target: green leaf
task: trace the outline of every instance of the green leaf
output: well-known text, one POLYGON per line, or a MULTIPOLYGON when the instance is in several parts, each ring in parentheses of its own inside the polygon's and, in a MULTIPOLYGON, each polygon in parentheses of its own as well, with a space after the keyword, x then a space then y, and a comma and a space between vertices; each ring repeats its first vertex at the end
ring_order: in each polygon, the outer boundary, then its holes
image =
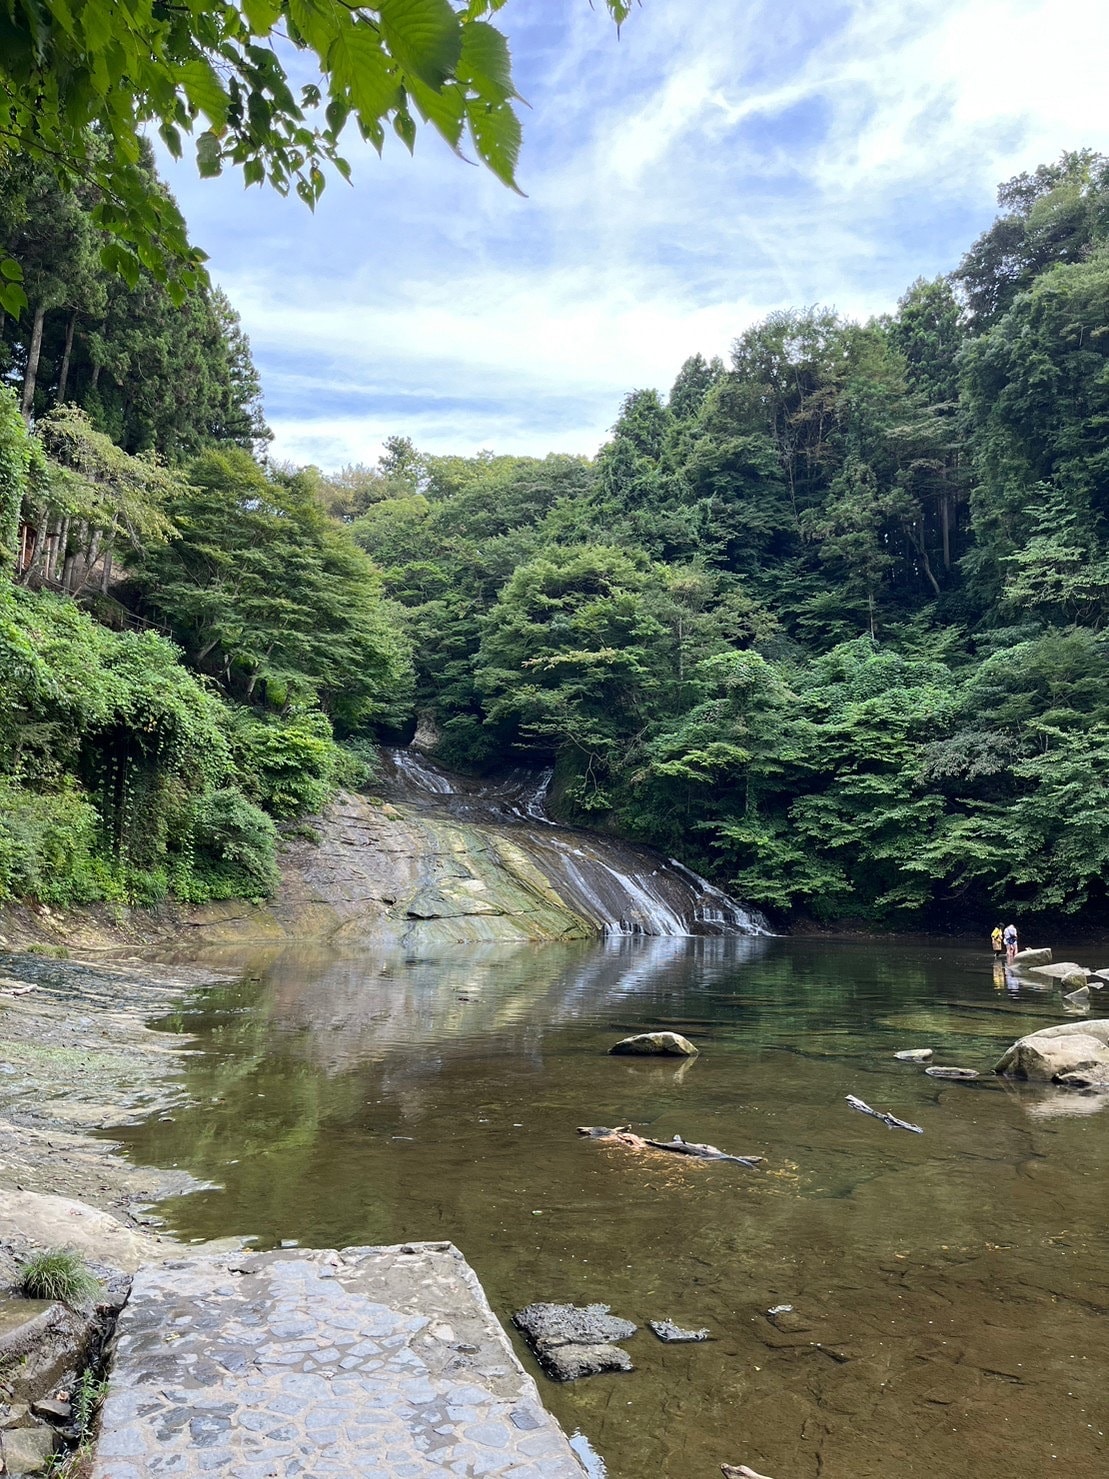
POLYGON ((407 73, 437 90, 453 75, 461 54, 462 28, 458 17, 447 0, 380 0, 381 31, 387 47, 407 73))
POLYGON ((198 57, 191 60, 178 70, 178 79, 194 111, 202 111, 214 127, 223 127, 226 122, 229 99, 216 72, 207 60, 198 57))
POLYGON ((247 186, 265 182, 265 167, 260 159, 253 158, 245 161, 243 167, 244 180, 247 186))
POLYGON ((397 106, 400 100, 400 87, 393 67, 382 46, 379 34, 373 27, 358 22, 341 26, 328 55, 328 63, 334 83, 348 92, 361 121, 367 126, 397 106))
POLYGON ((170 153, 176 160, 182 157, 183 149, 180 131, 172 124, 167 122, 160 126, 158 132, 170 153))
POLYGON ((394 131, 406 146, 410 153, 414 151, 416 136, 416 123, 407 111, 398 111, 393 120, 394 131))
POLYGON ((221 147, 218 139, 210 130, 198 136, 197 145, 197 162, 199 174, 204 178, 212 178, 220 175, 222 168, 221 147))
POLYGON ((413 79, 410 85, 410 93, 422 117, 433 125, 453 149, 457 150, 461 137, 465 118, 466 100, 462 88, 455 83, 447 83, 438 92, 413 79))
POLYGON ((266 36, 277 21, 281 12, 280 0, 242 0, 242 9, 252 33, 260 37, 266 36))
POLYGON ((518 193, 523 194, 516 183, 515 176, 521 141, 521 125, 509 103, 490 104, 478 99, 467 104, 467 115, 476 150, 480 158, 500 180, 518 193))
POLYGON ((333 98, 328 104, 326 110, 326 117, 328 128, 337 137, 341 132, 347 121, 350 111, 350 107, 347 101, 341 98, 333 98))
POLYGON ((8 281, 19 283, 23 281, 23 271, 19 263, 9 258, 0 258, 0 276, 8 281))
POLYGON ((6 283, 0 283, 0 307, 6 313, 17 319, 27 307, 27 299, 24 290, 16 283, 6 283))
POLYGON ((335 36, 345 22, 345 12, 327 0, 288 0, 288 14, 297 32, 322 60, 326 57, 335 36))
POLYGON ((468 83, 474 91, 485 100, 494 103, 504 102, 516 95, 512 80, 509 49, 504 35, 486 22, 468 22, 463 29, 462 51, 457 69, 458 80, 468 83))

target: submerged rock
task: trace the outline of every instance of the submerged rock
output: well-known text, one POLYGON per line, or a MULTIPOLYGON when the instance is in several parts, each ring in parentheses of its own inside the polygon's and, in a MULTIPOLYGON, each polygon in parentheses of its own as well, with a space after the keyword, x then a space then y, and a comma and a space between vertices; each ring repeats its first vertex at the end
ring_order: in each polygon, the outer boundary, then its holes
POLYGON ((1088 1009, 1090 1000, 1090 991, 1088 985, 1084 984, 1063 996, 1064 1001, 1075 1007, 1088 1009))
POLYGON ((911 1062, 923 1062, 929 1060, 933 1055, 933 1048, 919 1048, 897 1051, 894 1055, 897 1060, 911 1062))
POLYGON ((1078 1073, 1109 1073, 1109 1018, 1075 1023, 1066 1023, 1039 1030, 1020 1039, 1011 1046, 995 1066, 995 1072, 1042 1082, 1063 1081, 1063 1075, 1078 1073))
POLYGON ((608 1306, 599 1304, 582 1307, 538 1302, 513 1314, 513 1321, 523 1334, 543 1368, 554 1380, 569 1381, 606 1371, 630 1371, 634 1368, 628 1353, 612 1342, 625 1339, 636 1333, 638 1327, 631 1322, 612 1315, 608 1306))
POLYGON ((980 1076, 978 1070, 971 1069, 955 1066, 933 1066, 925 1069, 926 1074, 936 1079, 970 1080, 976 1079, 980 1076))
POLYGON ((647 1321, 649 1327, 660 1340, 668 1343, 691 1342, 702 1342, 708 1340, 711 1332, 706 1328, 688 1329, 680 1326, 667 1319, 659 1321, 647 1321))
POLYGON ((624 1039, 614 1045, 609 1051, 612 1055, 655 1055, 691 1057, 698 1055, 699 1049, 682 1035, 674 1032, 664 1031, 641 1034, 624 1039))

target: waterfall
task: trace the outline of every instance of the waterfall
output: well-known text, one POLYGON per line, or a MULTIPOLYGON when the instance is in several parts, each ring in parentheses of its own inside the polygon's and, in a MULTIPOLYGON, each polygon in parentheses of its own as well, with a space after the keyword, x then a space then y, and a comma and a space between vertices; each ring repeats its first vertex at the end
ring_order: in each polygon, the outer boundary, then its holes
POLYGON ((396 771, 412 789, 436 795, 452 795, 452 785, 446 774, 420 754, 409 749, 396 749, 388 752, 396 771))
POLYGON ((513 770, 486 782, 449 773, 425 755, 402 749, 383 751, 383 771, 379 784, 386 795, 417 813, 505 836, 526 854, 567 908, 607 937, 666 937, 770 934, 766 920, 676 860, 667 860, 646 848, 551 822, 544 807, 553 772, 513 770))

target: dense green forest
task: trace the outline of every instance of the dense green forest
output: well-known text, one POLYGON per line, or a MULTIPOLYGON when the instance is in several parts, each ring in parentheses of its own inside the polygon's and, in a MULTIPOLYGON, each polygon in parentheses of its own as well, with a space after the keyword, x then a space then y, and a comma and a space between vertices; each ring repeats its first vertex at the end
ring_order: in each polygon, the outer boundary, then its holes
POLYGON ((93 199, 9 163, 0 179, 0 247, 22 265, 29 309, 0 325, 0 368, 11 386, 0 409, 0 681, 0 896, 59 900, 262 896, 273 886, 277 829, 318 808, 335 786, 366 779, 376 738, 404 736, 420 718, 445 763, 484 772, 518 760, 554 765, 557 814, 654 843, 774 915, 898 927, 975 925, 997 908, 1104 918, 1109 845, 1109 160, 1084 150, 1005 184, 998 218, 947 277, 912 284, 893 314, 859 325, 823 308, 777 313, 739 335, 727 364, 693 355, 668 392, 631 390, 597 458, 431 457, 395 437, 377 465, 329 474, 268 464, 257 374, 234 310, 217 291, 198 284, 178 307, 152 274, 125 281, 104 267, 93 199))

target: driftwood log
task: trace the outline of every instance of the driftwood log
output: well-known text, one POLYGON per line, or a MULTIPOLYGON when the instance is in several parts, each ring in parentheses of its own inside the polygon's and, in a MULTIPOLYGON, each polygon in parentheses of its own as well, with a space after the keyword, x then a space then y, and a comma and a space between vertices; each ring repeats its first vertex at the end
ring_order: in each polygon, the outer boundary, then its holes
POLYGON ((898 1118, 890 1113, 876 1110, 854 1095, 846 1095, 846 1102, 852 1109, 880 1120, 892 1129, 896 1128, 919 1134, 923 1133, 922 1128, 916 1125, 898 1118))
POLYGON ((599 1126, 578 1127, 579 1134, 595 1139, 613 1140, 627 1148, 635 1150, 650 1149, 675 1153, 703 1159, 736 1163, 749 1168, 756 1168, 765 1158, 757 1156, 737 1156, 726 1153, 711 1145, 686 1141, 676 1134, 671 1141, 660 1141, 639 1136, 626 1127, 611 1128, 599 1126))

